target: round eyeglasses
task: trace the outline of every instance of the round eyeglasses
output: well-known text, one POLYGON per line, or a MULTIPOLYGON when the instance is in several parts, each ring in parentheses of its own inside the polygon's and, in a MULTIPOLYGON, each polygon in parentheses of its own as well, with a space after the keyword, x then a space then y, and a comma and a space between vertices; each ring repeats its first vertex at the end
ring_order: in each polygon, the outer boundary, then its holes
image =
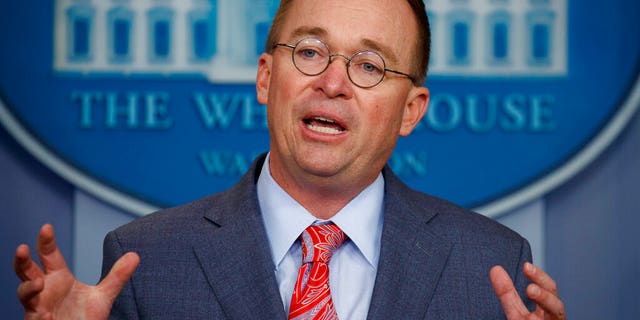
POLYGON ((308 76, 315 76, 324 72, 333 60, 333 57, 341 57, 347 60, 347 74, 351 82, 355 85, 362 88, 370 88, 375 86, 383 81, 386 72, 390 72, 404 76, 414 82, 414 78, 406 73, 386 68, 385 61, 379 53, 369 50, 358 51, 350 57, 337 53, 330 53, 328 46, 322 40, 315 38, 303 38, 294 45, 283 43, 276 43, 273 48, 280 46, 292 49, 292 58, 294 66, 302 73, 308 76))

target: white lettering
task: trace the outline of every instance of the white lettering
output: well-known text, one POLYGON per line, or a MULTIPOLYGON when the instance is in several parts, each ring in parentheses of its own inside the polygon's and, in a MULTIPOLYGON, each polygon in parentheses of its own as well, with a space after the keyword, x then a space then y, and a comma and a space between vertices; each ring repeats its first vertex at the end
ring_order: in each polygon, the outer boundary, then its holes
POLYGON ((75 91, 71 93, 71 100, 79 104, 80 108, 80 127, 87 129, 94 129, 98 123, 103 123, 105 128, 112 129, 148 129, 157 130, 168 129, 172 127, 173 122, 169 114, 169 94, 162 92, 152 92, 148 93, 130 92, 123 93, 111 92, 90 92, 75 91))
POLYGON ((245 173, 248 169, 254 158, 259 154, 258 152, 246 153, 238 151, 224 150, 200 150, 199 155, 200 161, 206 174, 210 176, 227 177, 236 177, 245 173))
POLYGON ((210 129, 228 129, 235 120, 243 130, 267 130, 267 122, 266 107, 258 104, 254 95, 248 94, 216 94, 214 93, 206 95, 201 93, 196 93, 193 97, 195 104, 205 128, 210 129))
POLYGON ((395 151, 390 158, 388 163, 394 173, 400 177, 423 177, 427 175, 427 154, 423 151, 414 152, 410 151, 395 151))
POLYGON ((469 94, 460 97, 452 94, 437 94, 432 97, 427 113, 416 128, 415 132, 422 132, 426 129, 442 133, 465 129, 473 133, 485 133, 500 130, 511 133, 528 132, 536 133, 553 131, 558 127, 554 119, 555 96, 547 94, 536 94, 528 95, 517 93, 513 93, 502 97, 494 94, 482 95, 469 94))

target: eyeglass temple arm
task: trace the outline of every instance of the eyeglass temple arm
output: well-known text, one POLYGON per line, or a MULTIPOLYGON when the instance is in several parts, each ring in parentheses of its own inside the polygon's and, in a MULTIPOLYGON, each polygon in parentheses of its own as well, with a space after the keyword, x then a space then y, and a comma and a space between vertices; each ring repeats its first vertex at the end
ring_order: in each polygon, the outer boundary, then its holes
POLYGON ((277 43, 275 44, 274 44, 272 48, 274 49, 279 46, 282 46, 287 47, 293 49, 295 49, 295 46, 293 45, 288 44, 284 43, 277 43))
POLYGON ((390 72, 401 75, 405 76, 411 80, 411 81, 415 82, 414 77, 410 75, 396 70, 385 68, 384 70, 388 72, 390 72))

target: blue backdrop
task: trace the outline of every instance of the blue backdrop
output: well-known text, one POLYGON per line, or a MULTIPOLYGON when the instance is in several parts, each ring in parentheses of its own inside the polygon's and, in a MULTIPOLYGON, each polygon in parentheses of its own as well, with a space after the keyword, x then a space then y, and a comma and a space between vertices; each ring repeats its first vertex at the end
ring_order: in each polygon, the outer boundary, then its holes
MULTIPOLYGON (((69 1, 59 0, 50 2, 10 1, 0 3, 0 19, 5 25, 0 31, 0 100, 37 142, 93 180, 153 205, 177 204, 225 187, 234 182, 255 152, 264 151, 267 144, 263 110, 255 101, 252 85, 244 77, 239 83, 226 83, 229 77, 242 76, 246 66, 254 62, 273 11, 274 1, 255 1, 255 9, 261 15, 242 17, 233 28, 252 35, 239 47, 226 48, 203 40, 210 27, 207 23, 216 13, 215 0, 196 11, 208 13, 188 15, 194 31, 192 62, 166 74, 146 65, 135 65, 126 73, 110 64, 92 64, 88 70, 76 67, 100 53, 92 50, 87 35, 92 34, 85 18, 97 15, 87 8, 74 8, 62 16, 55 12, 56 5, 69 5, 69 1), (132 105, 144 112, 133 122, 121 111, 132 105), (65 34, 61 16, 68 18, 78 31, 73 35, 65 34), (70 41, 69 36, 77 41, 72 50, 57 47, 70 41), (220 66, 235 65, 231 74, 220 66), (225 51, 234 52, 233 58, 221 56, 225 51), (117 115, 108 115, 110 102, 117 115), (159 157, 168 161, 151 162, 159 157)), ((639 11, 639 2, 622 0, 607 5, 591 0, 578 2, 556 1, 542 4, 570 3, 565 15, 566 47, 553 54, 567 58, 566 64, 544 66, 547 51, 559 49, 543 43, 552 38, 533 15, 533 34, 540 34, 530 64, 543 63, 542 75, 525 68, 499 69, 509 51, 502 31, 518 20, 495 14, 493 54, 490 71, 469 61, 471 32, 465 15, 455 15, 452 38, 435 37, 433 74, 428 83, 434 98, 429 114, 413 137, 402 140, 391 162, 406 182, 468 206, 482 205, 519 190, 568 163, 605 128, 620 110, 637 81, 640 56, 640 20, 630 13, 639 11), (459 162, 459 153, 477 153, 477 162, 459 162), (492 110, 499 110, 497 118, 490 121, 492 110), (479 113, 470 117, 470 109, 479 113)), ((640 319, 640 299, 635 289, 640 287, 640 252, 635 235, 640 221, 640 113, 627 115, 628 125, 594 158, 581 164, 579 173, 528 200, 537 201, 542 224, 536 243, 548 272, 556 279, 571 319, 640 319)), ((109 225, 132 219, 137 216, 96 199, 91 200, 113 211, 102 221, 87 221, 86 194, 69 182, 69 177, 42 164, 0 125, 0 308, 4 319, 19 319, 22 313, 14 291, 19 283, 12 270, 12 255, 18 243, 34 244, 40 225, 53 222, 63 251, 71 266, 99 265, 99 258, 86 253, 97 249, 78 246, 89 236, 101 238, 105 232, 95 224, 109 225)), ((107 15, 114 33, 112 62, 121 67, 131 59, 127 29, 131 13, 118 7, 107 15)), ((148 16, 157 23, 154 36, 166 42, 153 43, 151 58, 161 62, 171 49, 162 9, 148 16)), ((445 27, 440 10, 430 12, 434 28, 445 27)), ((510 225, 520 232, 527 232, 527 220, 510 225)), ((500 221, 510 221, 515 207, 503 212, 500 221)), ((96 38, 110 39, 107 31, 96 38)))

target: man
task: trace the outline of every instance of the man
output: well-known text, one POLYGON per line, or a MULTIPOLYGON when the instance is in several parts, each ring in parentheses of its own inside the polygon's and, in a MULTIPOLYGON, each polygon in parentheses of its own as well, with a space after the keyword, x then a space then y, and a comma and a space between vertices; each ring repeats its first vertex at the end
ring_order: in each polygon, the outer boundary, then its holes
POLYGON ((181 206, 147 216, 109 233, 104 242, 103 280, 94 288, 78 282, 68 270, 54 240, 52 226, 44 226, 39 236, 38 249, 44 272, 30 258, 27 246, 18 246, 14 269, 23 282, 17 291, 26 311, 25 318, 74 318, 105 319, 110 312, 112 318, 191 319, 258 319, 311 318, 298 303, 314 301, 310 312, 324 314, 330 319, 496 319, 564 319, 564 310, 552 279, 529 263, 531 252, 525 239, 489 219, 405 187, 385 165, 399 136, 408 136, 426 112, 430 92, 424 86, 429 47, 428 23, 422 1, 375 0, 282 1, 271 28, 265 53, 260 57, 256 84, 258 100, 267 106, 270 139, 270 154, 261 156, 239 183, 227 191, 181 206), (329 234, 322 246, 339 238, 325 259, 300 262, 318 247, 316 238, 309 245, 309 231, 330 229, 340 236, 329 234), (318 290, 325 294, 319 302, 306 287, 311 287, 311 280, 318 280, 318 290), (536 306, 532 314, 525 305, 536 306))

